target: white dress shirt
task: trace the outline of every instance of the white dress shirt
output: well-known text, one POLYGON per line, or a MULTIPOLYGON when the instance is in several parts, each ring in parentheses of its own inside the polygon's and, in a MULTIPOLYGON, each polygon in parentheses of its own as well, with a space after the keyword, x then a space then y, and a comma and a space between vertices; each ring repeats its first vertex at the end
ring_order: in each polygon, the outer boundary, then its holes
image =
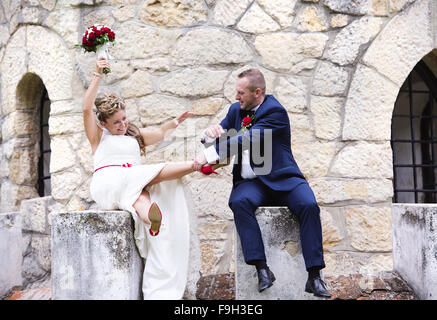
MULTIPOLYGON (((249 149, 247 149, 242 152, 241 176, 244 179, 252 179, 257 178, 250 164, 250 160, 249 149)), ((215 147, 214 145, 204 149, 204 154, 206 159, 208 163, 213 163, 219 160, 219 156, 216 151, 215 147)), ((203 135, 203 139, 204 139, 206 143, 211 143, 217 138, 212 138, 208 137, 204 131, 203 135)), ((260 105, 250 110, 256 112, 260 105)))

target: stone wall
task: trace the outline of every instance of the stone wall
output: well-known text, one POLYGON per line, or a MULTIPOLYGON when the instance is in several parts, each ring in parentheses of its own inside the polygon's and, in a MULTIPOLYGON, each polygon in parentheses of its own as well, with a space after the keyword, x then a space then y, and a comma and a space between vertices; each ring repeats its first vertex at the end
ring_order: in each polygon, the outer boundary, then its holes
MULTIPOLYGON (((178 128, 165 148, 151 147, 144 162, 151 163, 189 159, 202 149, 198 136, 204 128, 221 120, 234 100, 236 74, 250 66, 260 68, 266 76, 268 88, 287 109, 292 128, 292 147, 296 160, 312 186, 321 207, 327 268, 324 274, 338 274, 392 270, 392 247, 391 234, 392 160, 390 142, 391 112, 401 84, 416 63, 435 47, 436 25, 431 18, 437 14, 435 2, 430 0, 277 0, 157 0, 3 0, 0 5, 0 75, 1 79, 0 148, 1 170, 0 208, 2 212, 17 210, 22 200, 37 197, 35 186, 35 160, 40 153, 33 138, 39 131, 33 115, 43 86, 47 89, 51 105, 49 125, 52 153, 50 167, 53 198, 59 209, 74 211, 96 208, 89 196, 89 184, 92 171, 91 150, 83 132, 81 102, 93 72, 95 56, 74 48, 88 25, 100 23, 110 26, 116 32, 116 45, 111 49, 112 71, 102 82, 101 92, 115 91, 127 100, 129 119, 140 126, 154 127, 189 108, 197 114, 178 128)), ((234 272, 233 253, 236 240, 233 235, 233 219, 227 201, 231 188, 231 166, 220 170, 220 176, 204 177, 196 172, 183 179, 191 191, 198 216, 197 222, 202 261, 200 272, 202 276, 234 272)))

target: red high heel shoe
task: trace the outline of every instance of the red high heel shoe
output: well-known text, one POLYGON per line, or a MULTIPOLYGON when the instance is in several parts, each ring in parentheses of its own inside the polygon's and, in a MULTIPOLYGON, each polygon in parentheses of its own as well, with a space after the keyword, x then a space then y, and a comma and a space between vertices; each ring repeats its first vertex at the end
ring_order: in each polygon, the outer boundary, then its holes
POLYGON ((151 223, 151 228, 150 226, 149 233, 153 236, 157 236, 159 233, 162 220, 162 214, 158 206, 155 202, 153 202, 150 207, 148 214, 149 219, 151 223))
POLYGON ((201 172, 206 175, 209 175, 213 173, 215 174, 219 174, 218 173, 214 171, 213 166, 214 165, 206 165, 208 166, 204 166, 201 168, 201 172))

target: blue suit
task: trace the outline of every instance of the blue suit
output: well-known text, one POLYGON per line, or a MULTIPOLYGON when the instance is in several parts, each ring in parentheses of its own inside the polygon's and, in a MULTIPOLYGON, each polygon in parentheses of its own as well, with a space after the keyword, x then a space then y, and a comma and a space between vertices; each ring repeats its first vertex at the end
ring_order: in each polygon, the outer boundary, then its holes
MULTIPOLYGON (((287 206, 297 217, 300 224, 300 233, 303 255, 307 269, 314 266, 324 268, 320 211, 313 193, 292 155, 291 146, 290 124, 287 112, 281 104, 271 95, 266 95, 264 100, 256 112, 252 127, 244 133, 225 139, 217 139, 215 145, 216 150, 221 159, 223 159, 236 155, 236 159, 233 169, 233 187, 228 204, 233 211, 235 224, 241 241, 245 262, 252 265, 255 260, 266 260, 262 237, 255 214, 256 209, 261 206, 287 206), (261 150, 267 150, 265 142, 272 137, 270 169, 267 173, 257 174, 257 170, 266 165, 254 160, 254 149, 261 150), (241 174, 241 154, 250 144, 250 163, 252 168, 257 176, 255 179, 242 179, 241 174)), ((240 115, 240 102, 231 105, 227 114, 220 124, 226 130, 234 129, 238 131, 241 129, 242 119, 240 115)))

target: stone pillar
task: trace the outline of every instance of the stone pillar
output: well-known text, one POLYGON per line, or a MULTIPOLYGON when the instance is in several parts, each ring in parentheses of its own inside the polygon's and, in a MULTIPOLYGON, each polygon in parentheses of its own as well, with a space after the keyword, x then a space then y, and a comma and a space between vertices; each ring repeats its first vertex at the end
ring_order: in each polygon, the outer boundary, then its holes
POLYGON ((409 285, 420 299, 425 300, 437 300, 437 204, 392 204, 392 211, 393 237, 393 257, 394 269, 409 285))
POLYGON ((300 241, 299 224, 296 217, 286 207, 260 207, 256 212, 257 219, 262 233, 268 265, 276 278, 273 286, 260 293, 258 291, 258 280, 255 267, 245 264, 238 233, 235 237, 237 249, 235 258, 236 264, 235 280, 236 284, 236 300, 255 300, 259 299, 270 300, 300 300, 321 299, 304 291, 306 281, 308 276, 306 270, 302 254, 300 241))
POLYGON ((143 269, 142 260, 138 253, 133 236, 134 224, 129 212, 123 211, 81 211, 79 212, 53 213, 51 217, 52 221, 52 229, 51 233, 52 241, 52 299, 79 300, 95 300, 106 299, 129 300, 141 299, 142 273, 143 269))
POLYGON ((22 200, 20 210, 22 220, 23 250, 23 265, 22 269, 23 283, 24 287, 32 286, 32 288, 43 287, 50 287, 51 256, 50 249, 50 229, 49 212, 55 209, 56 204, 51 196, 22 200))
POLYGON ((8 213, 0 213, 0 293, 0 298, 9 293, 14 286, 22 286, 22 245, 21 222, 21 217, 19 212, 10 212, 8 213))

